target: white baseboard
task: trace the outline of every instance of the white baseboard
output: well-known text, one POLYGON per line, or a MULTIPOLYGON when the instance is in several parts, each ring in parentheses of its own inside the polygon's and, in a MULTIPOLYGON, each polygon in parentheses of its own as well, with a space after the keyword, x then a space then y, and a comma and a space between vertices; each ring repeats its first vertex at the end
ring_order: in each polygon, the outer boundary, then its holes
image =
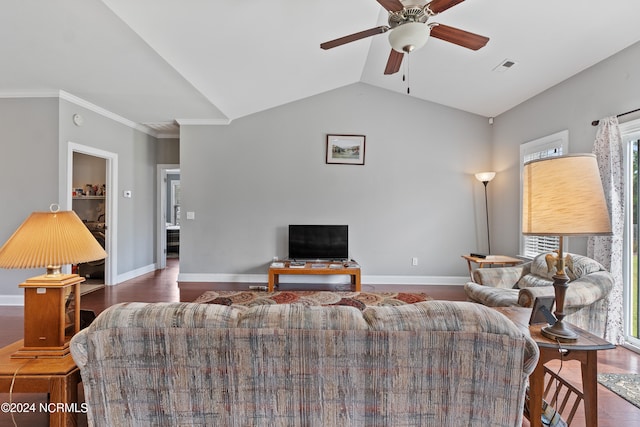
MULTIPOLYGON (((118 275, 117 280, 115 284, 121 283, 125 281, 130 280, 142 275, 156 271, 156 264, 151 264, 146 266, 136 269, 120 275, 118 275)), ((18 295, 0 295, 0 306, 24 306, 24 294, 18 295)))
POLYGON ((114 284, 118 284, 128 280, 130 280, 145 274, 153 272, 157 269, 156 263, 150 264, 146 266, 118 275, 114 284))
MULTIPOLYGON (((365 284, 388 285, 386 284, 409 285, 458 285, 463 286, 470 278, 466 276, 397 276, 375 275, 366 275, 361 277, 361 282, 365 284)), ((178 282, 232 282, 267 283, 268 279, 268 274, 222 274, 190 273, 179 273, 178 278, 178 282)), ((335 283, 348 283, 348 275, 323 276, 321 277, 313 276, 306 276, 298 275, 294 277, 292 276, 281 275, 280 278, 281 283, 335 283), (346 277, 347 281, 343 281, 346 277)))
MULTIPOLYGON (((388 284, 413 286, 444 285, 453 285, 462 286, 470 279, 466 276, 398 276, 376 275, 366 275, 361 278, 362 284, 377 285, 390 285, 388 284)), ((179 273, 177 282, 196 282, 267 283, 268 279, 267 274, 232 274, 179 273)), ((325 276, 288 276, 282 275, 280 279, 282 283, 325 283, 336 284, 349 283, 349 276, 345 275, 325 276)), ((157 270, 156 264, 151 264, 117 276, 117 284, 157 270)), ((24 295, 0 295, 0 306, 24 306, 24 295)))
POLYGON ((265 274, 247 274, 219 273, 215 274, 211 273, 179 273, 177 280, 179 282, 233 282, 231 283, 240 282, 248 282, 252 283, 257 282, 262 282, 266 283, 269 277, 265 274))
POLYGON ((22 294, 18 295, 0 295, 0 306, 23 306, 24 304, 24 296, 25 295, 22 294))

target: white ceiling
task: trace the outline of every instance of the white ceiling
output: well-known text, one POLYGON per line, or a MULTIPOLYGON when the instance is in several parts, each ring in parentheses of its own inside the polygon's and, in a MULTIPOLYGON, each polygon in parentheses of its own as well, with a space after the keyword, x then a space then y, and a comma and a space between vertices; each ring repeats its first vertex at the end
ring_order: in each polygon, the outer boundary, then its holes
MULTIPOLYGON (((132 121, 159 129, 176 120, 209 123, 225 123, 240 117, 360 81, 405 94, 409 85, 413 96, 491 118, 640 40, 640 3, 636 0, 537 0, 467 0, 430 20, 490 37, 487 46, 476 52, 432 38, 425 47, 405 58, 401 72, 390 76, 382 75, 390 49, 386 33, 325 51, 319 48, 320 43, 386 23, 387 12, 374 0, 93 0, 4 0, 0 20, 0 59, 0 96, 40 96, 64 91, 132 121), (506 58, 518 64, 502 74, 491 71, 506 58), (409 81, 401 81, 405 71, 409 81)), ((415 4, 422 0, 402 1, 415 4)))

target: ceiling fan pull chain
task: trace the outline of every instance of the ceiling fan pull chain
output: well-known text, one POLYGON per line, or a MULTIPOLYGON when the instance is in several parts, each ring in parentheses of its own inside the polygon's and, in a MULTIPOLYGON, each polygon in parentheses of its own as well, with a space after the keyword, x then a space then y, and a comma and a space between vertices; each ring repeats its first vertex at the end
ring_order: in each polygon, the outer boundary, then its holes
MULTIPOLYGON (((406 55, 407 56, 407 60, 405 62, 405 72, 407 77, 406 82, 407 80, 407 93, 409 96, 410 92, 410 76, 409 71, 410 67, 409 66, 410 56, 408 52, 406 55)), ((404 74, 403 76, 403 81, 404 79, 404 74)))

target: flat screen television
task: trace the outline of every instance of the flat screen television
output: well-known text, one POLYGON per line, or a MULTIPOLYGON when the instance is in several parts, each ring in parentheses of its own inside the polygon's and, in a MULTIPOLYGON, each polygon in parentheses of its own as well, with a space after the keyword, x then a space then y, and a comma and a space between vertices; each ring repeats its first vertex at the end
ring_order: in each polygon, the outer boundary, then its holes
POLYGON ((313 260, 317 259, 334 260, 341 260, 348 259, 348 225, 289 225, 289 238, 288 242, 289 258, 297 260, 313 260))

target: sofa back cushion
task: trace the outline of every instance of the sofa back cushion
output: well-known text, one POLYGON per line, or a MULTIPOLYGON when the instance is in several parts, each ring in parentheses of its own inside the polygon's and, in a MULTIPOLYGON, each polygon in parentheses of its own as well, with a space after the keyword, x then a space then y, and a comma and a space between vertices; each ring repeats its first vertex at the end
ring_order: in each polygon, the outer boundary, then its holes
POLYGON ((368 325, 363 318, 360 310, 356 308, 347 306, 308 306, 301 304, 276 304, 270 305, 252 306, 241 315, 237 327, 242 328, 270 328, 293 329, 338 330, 359 330, 368 329, 368 325))
POLYGON ((105 330, 116 328, 160 328, 169 327, 220 328, 235 327, 241 311, 227 306, 190 303, 175 303, 161 302, 155 303, 128 302, 115 305, 106 310, 90 325, 94 331, 105 330))
POLYGON ((497 334, 503 334, 516 337, 522 335, 521 331, 511 322, 505 322, 503 316, 497 311, 472 302, 457 302, 435 300, 407 305, 392 307, 393 306, 369 307, 362 314, 372 330, 403 331, 450 331, 497 334))

